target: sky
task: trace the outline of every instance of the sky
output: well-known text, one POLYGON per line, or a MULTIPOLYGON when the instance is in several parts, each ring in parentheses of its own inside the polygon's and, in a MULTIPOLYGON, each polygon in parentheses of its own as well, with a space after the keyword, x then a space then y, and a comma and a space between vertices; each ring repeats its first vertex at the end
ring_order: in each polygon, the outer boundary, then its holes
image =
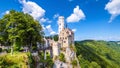
POLYGON ((75 35, 75 40, 84 40, 88 39, 99 40, 116 41, 120 40, 120 0, 1 0, 0 3, 0 18, 4 17, 3 16, 3 15, 8 14, 10 10, 14 9, 14 10, 30 14, 34 19, 39 21, 39 22, 42 26, 46 36, 53 35, 58 33, 58 17, 60 16, 64 16, 65 20, 65 23, 69 26, 67 27, 74 31, 75 35))

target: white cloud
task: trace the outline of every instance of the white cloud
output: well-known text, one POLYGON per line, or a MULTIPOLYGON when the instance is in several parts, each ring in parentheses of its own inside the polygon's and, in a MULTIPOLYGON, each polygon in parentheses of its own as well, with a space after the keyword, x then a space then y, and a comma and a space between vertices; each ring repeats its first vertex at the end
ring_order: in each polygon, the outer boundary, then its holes
POLYGON ((46 29, 44 25, 42 25, 43 30, 45 30, 46 29))
POLYGON ((5 14, 9 14, 10 11, 8 9, 6 12, 5 10, 5 14))
POLYGON ((112 22, 116 17, 120 15, 120 0, 111 0, 106 4, 105 9, 106 10, 111 14, 111 16, 109 22, 112 22))
POLYGON ((60 15, 58 13, 53 16, 54 19, 59 17, 60 15))
POLYGON ((41 18, 40 21, 41 23, 48 22, 46 23, 51 23, 52 21, 47 18, 41 18))
POLYGON ((53 21, 49 20, 46 22, 50 23, 53 21))
POLYGON ((76 32, 77 29, 72 29, 73 32, 76 32))
POLYGON ((20 0, 20 2, 23 6, 22 11, 25 13, 27 13, 31 15, 31 17, 32 15, 34 19, 38 20, 44 16, 45 14, 45 10, 37 4, 35 2, 23 0, 20 0))
POLYGON ((79 7, 80 6, 76 6, 74 9, 72 14, 68 17, 67 18, 66 20, 68 23, 73 22, 79 22, 79 21, 84 19, 85 17, 84 13, 83 12, 79 7))
POLYGON ((31 15, 34 19, 39 20, 42 24, 44 22, 48 22, 49 24, 50 20, 48 18, 44 18, 45 14, 45 10, 40 6, 34 2, 30 1, 22 0, 20 0, 20 2, 23 6, 22 11, 25 13, 27 13, 31 15))
POLYGON ((54 31, 53 30, 51 27, 51 25, 47 25, 49 26, 46 26, 46 28, 50 33, 50 35, 55 35, 57 33, 54 31))
POLYGON ((41 17, 40 22, 45 22, 49 19, 42 18, 41 17))

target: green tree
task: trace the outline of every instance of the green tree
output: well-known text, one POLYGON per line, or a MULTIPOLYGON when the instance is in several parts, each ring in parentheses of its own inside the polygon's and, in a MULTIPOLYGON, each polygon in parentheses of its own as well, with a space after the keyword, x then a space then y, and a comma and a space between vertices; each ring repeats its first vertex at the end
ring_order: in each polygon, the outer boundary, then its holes
POLYGON ((93 61, 92 63, 91 61, 89 68, 101 68, 97 63, 93 61))
POLYGON ((58 41, 58 35, 54 35, 53 37, 55 41, 58 41))
POLYGON ((28 14, 24 14, 23 12, 18 12, 14 10, 11 10, 9 14, 4 15, 2 19, 0 19, 0 43, 4 45, 10 44, 8 45, 14 45, 13 49, 16 50, 20 49, 19 48, 19 46, 23 45, 27 45, 31 50, 33 45, 35 45, 33 46, 37 45, 37 42, 40 43, 43 41, 43 34, 44 34, 42 30, 42 27, 39 22, 33 19, 33 17, 28 14))
POLYGON ((75 46, 77 50, 77 53, 76 53, 81 66, 81 68, 112 68, 110 67, 114 68, 118 68, 120 67, 119 63, 120 65, 120 57, 119 59, 120 55, 120 52, 117 51, 120 51, 116 49, 120 47, 119 46, 116 42, 111 41, 113 42, 103 41, 88 40, 86 40, 84 41, 75 42, 75 46))

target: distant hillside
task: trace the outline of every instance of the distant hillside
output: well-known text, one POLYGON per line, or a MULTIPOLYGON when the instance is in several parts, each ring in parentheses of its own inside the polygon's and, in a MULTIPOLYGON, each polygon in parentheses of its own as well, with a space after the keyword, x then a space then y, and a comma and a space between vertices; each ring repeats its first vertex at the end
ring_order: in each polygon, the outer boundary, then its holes
POLYGON ((120 46, 119 42, 109 41, 111 42, 103 41, 99 41, 89 40, 86 40, 82 41, 76 41, 75 44, 77 51, 77 56, 79 60, 81 68, 119 68, 120 66, 120 46))

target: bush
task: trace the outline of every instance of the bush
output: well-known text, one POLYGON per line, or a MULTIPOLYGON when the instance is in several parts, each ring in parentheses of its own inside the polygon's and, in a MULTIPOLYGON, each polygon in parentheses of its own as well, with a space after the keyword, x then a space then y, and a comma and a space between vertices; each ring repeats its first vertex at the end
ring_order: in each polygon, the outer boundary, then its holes
POLYGON ((26 53, 14 52, 14 55, 12 57, 11 54, 8 53, 8 54, 0 56, 0 68, 28 68, 28 64, 26 63, 29 63, 30 57, 29 59, 26 53))
POLYGON ((77 66, 77 60, 72 60, 72 63, 70 63, 74 66, 77 66))
MULTIPOLYGON (((52 59, 50 58, 46 58, 48 59, 44 60, 46 63, 46 67, 48 68, 52 68, 54 63, 52 59)), ((49 57, 50 57, 50 56, 49 55, 49 57)))
POLYGON ((70 49, 76 52, 77 52, 77 51, 75 46, 71 44, 70 47, 70 49))
POLYGON ((6 49, 7 53, 10 53, 11 51, 11 49, 6 49))
POLYGON ((3 49, 2 52, 5 52, 10 53, 11 51, 11 49, 3 49))
POLYGON ((65 57, 63 53, 60 53, 59 58, 59 60, 65 62, 65 57))

